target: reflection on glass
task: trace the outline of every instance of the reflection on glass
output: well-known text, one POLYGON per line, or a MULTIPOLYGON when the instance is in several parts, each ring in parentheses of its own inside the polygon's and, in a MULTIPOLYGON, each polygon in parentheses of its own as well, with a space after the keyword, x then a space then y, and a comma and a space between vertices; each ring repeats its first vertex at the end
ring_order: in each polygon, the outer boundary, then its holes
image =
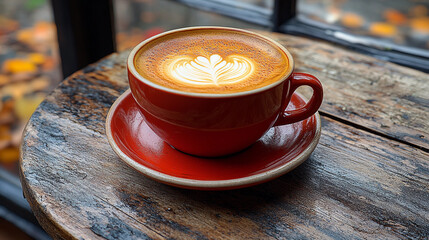
MULTIPOLYGON (((200 10, 188 6, 182 3, 168 0, 146 0, 142 1, 136 0, 114 0, 117 35, 117 45, 118 50, 128 49, 133 47, 138 43, 147 38, 162 32, 168 30, 190 26, 202 26, 206 25, 215 26, 225 26, 243 28, 261 29, 262 27, 258 25, 235 19, 218 14, 200 10)), ((242 2, 244 7, 254 7, 251 2, 264 2, 266 1, 246 0, 239 1, 209 0, 215 2, 224 2, 229 4, 238 5, 242 2)))
POLYGON ((417 1, 395 0, 386 1, 382 0, 366 0, 362 1, 342 0, 325 0, 321 1, 311 0, 298 0, 298 12, 300 17, 327 24, 329 28, 338 28, 350 33, 363 36, 368 36, 388 42, 411 47, 423 49, 429 49, 429 1, 417 1))
POLYGON ((244 7, 256 9, 257 8, 263 8, 263 9, 271 11, 274 5, 274 0, 237 0, 233 1, 227 0, 208 0, 208 1, 221 3, 225 3, 239 8, 240 7, 244 7))

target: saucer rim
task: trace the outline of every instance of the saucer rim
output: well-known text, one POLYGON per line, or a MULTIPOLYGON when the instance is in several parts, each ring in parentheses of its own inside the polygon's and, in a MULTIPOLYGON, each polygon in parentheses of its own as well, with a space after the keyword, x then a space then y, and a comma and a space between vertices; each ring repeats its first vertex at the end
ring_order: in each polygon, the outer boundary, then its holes
MULTIPOLYGON (((321 123, 320 116, 318 111, 310 117, 316 116, 316 132, 310 144, 298 155, 289 161, 276 168, 264 172, 249 176, 238 178, 223 180, 200 180, 177 177, 154 170, 139 163, 131 158, 121 150, 114 140, 112 135, 111 124, 112 119, 116 110, 119 105, 127 96, 131 94, 131 90, 129 88, 117 98, 110 108, 106 117, 105 126, 106 135, 110 145, 119 158, 128 165, 140 173, 154 180, 173 186, 194 189, 231 189, 254 185, 265 182, 285 174, 289 172, 307 160, 316 147, 320 139, 321 133, 321 123)), ((300 93, 294 92, 302 99, 308 101, 300 93)))

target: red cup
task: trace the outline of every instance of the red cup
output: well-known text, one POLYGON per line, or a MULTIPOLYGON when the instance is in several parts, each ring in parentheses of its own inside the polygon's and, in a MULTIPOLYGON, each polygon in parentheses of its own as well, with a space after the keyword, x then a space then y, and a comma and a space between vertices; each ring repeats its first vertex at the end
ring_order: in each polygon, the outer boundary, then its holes
POLYGON ((149 127, 161 138, 176 149, 189 154, 207 157, 216 157, 231 154, 242 150, 250 146, 266 133, 273 126, 289 124, 303 120, 315 114, 321 105, 323 97, 323 90, 320 81, 312 75, 294 72, 294 62, 292 56, 283 46, 268 38, 255 33, 239 29, 220 27, 195 27, 174 30, 157 35, 142 42, 131 51, 127 62, 129 83, 133 97, 139 106, 145 120, 149 127), (273 44, 278 46, 287 56, 289 61, 289 70, 282 79, 267 86, 249 91, 235 93, 221 94, 195 93, 175 90, 158 85, 142 77, 135 69, 134 60, 137 52, 145 45, 154 40, 179 31, 188 30, 209 29, 213 31, 226 29, 266 39, 273 44), (313 95, 307 104, 301 108, 290 111, 285 110, 294 92, 299 86, 310 86, 313 90, 313 95))

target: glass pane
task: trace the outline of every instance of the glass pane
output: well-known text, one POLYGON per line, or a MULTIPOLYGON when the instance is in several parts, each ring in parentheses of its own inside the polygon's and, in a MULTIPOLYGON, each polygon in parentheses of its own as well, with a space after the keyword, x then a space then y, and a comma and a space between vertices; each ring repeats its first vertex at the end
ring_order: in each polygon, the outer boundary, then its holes
POLYGON ((328 28, 339 29, 355 35, 374 38, 383 43, 394 44, 422 49, 429 49, 429 1, 425 0, 364 0, 360 1, 348 0, 325 0, 321 1, 311 0, 300 0, 298 3, 298 11, 300 19, 310 19, 323 24, 328 28))
MULTIPOLYGON (((190 26, 202 26, 206 25, 221 26, 226 26, 244 28, 261 29, 261 26, 215 13, 196 9, 179 2, 168 0, 146 0, 142 1, 134 0, 115 0, 114 5, 117 34, 117 42, 118 50, 121 50, 133 47, 143 40, 147 38, 167 30, 190 26)), ((242 1, 248 4, 254 1, 246 0, 242 1)), ((222 2, 219 0, 212 0, 212 2, 222 2)))
POLYGON ((48 0, 16 0, 12 1, 0 1, 0 168, 5 169, 17 175, 18 171, 19 148, 22 130, 32 113, 48 92, 58 84, 61 79, 61 74, 55 24, 53 22, 53 14, 48 0))
POLYGON ((216 3, 221 3, 230 5, 235 7, 236 8, 243 8, 254 9, 260 11, 266 11, 267 13, 271 13, 274 5, 274 0, 237 0, 233 1, 227 0, 206 0, 208 1, 216 3))

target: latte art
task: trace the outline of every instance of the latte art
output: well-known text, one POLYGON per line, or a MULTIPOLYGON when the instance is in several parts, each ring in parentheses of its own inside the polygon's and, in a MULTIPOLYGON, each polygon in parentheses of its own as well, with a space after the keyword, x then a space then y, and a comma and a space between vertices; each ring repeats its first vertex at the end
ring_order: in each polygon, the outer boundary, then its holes
POLYGON ((165 88, 183 92, 217 94, 230 94, 255 90, 283 80, 291 70, 288 57, 284 51, 272 41, 245 31, 219 28, 197 28, 184 31, 173 31, 152 39, 140 48, 133 59, 135 68, 138 73, 143 79, 165 88))
POLYGON ((192 60, 187 57, 181 57, 171 63, 169 67, 172 77, 184 83, 193 85, 208 86, 212 85, 217 86, 237 83, 246 79, 254 72, 254 66, 250 60, 242 56, 235 55, 229 56, 224 60, 219 54, 213 54, 208 58, 201 56, 199 56, 192 60))

